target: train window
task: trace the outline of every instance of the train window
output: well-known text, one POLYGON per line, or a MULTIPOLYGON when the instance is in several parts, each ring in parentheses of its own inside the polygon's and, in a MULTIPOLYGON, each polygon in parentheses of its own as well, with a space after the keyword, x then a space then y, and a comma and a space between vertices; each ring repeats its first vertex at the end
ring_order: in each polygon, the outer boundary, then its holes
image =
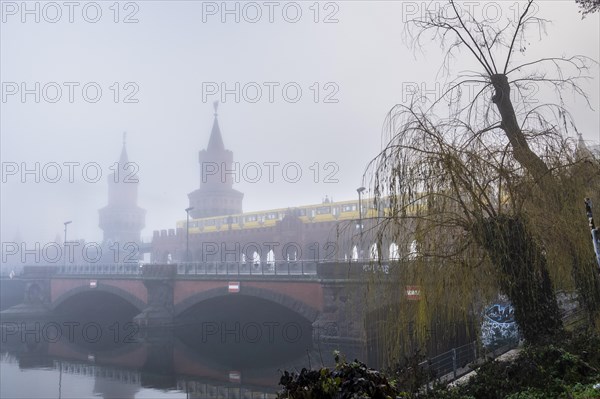
POLYGON ((216 221, 213 219, 211 220, 205 220, 204 225, 207 226, 214 226, 216 221))
POLYGON ((342 212, 347 212, 356 211, 357 209, 357 205, 355 204, 348 204, 346 205, 342 205, 342 212))
POLYGON ((321 207, 317 208, 317 214, 330 214, 331 212, 331 207, 329 206, 323 206, 325 207, 321 207))
POLYGON ((269 213, 266 215, 266 219, 269 220, 277 219, 278 217, 278 213, 276 212, 271 212, 273 213, 269 213))
POLYGON ((245 221, 248 222, 252 222, 257 220, 257 215, 249 215, 245 217, 245 221))

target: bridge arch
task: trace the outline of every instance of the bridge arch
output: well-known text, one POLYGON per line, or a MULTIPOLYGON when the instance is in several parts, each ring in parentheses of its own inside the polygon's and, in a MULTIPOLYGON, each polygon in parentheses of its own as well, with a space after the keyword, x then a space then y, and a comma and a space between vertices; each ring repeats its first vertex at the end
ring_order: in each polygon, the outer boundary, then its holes
POLYGON ((204 301, 215 298, 234 295, 250 296, 260 298, 280 305, 300 315, 312 323, 318 318, 319 311, 311 306, 286 295, 269 290, 248 286, 244 286, 240 293, 228 293, 228 287, 221 287, 194 294, 175 305, 174 310, 175 317, 179 316, 196 305, 204 301))
POLYGON ((64 303, 77 295, 93 292, 101 292, 114 295, 126 301, 135 307, 140 313, 147 305, 141 300, 130 293, 120 288, 105 284, 99 284, 96 288, 91 288, 87 285, 78 286, 62 294, 51 303, 51 307, 54 311, 64 303))

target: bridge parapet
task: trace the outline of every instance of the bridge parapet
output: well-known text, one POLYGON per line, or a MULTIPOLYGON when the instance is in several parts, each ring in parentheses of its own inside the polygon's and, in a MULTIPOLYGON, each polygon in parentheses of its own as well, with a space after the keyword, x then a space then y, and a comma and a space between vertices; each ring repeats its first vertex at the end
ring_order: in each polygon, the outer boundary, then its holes
POLYGON ((22 277, 32 279, 47 278, 58 272, 58 266, 52 265, 26 265, 23 269, 23 273, 22 277))
POLYGON ((64 276, 89 276, 93 275, 118 276, 128 275, 141 277, 145 279, 173 279, 185 276, 241 276, 270 277, 281 276, 302 279, 360 279, 371 273, 389 274, 393 265, 387 263, 381 264, 367 260, 357 261, 314 260, 310 261, 238 262, 223 262, 217 261, 164 264, 112 263, 101 264, 92 263, 57 265, 29 265, 24 267, 23 277, 30 279, 47 279, 57 275, 64 276))
POLYGON ((390 272, 390 267, 394 267, 387 262, 379 264, 377 261, 371 260, 356 260, 349 261, 326 261, 318 263, 316 272, 320 279, 327 280, 363 280, 372 274, 375 273, 382 275, 388 275, 390 272))
POLYGON ((144 279, 165 280, 173 279, 177 272, 177 264, 145 264, 141 267, 142 271, 142 276, 144 279))
POLYGON ((313 261, 279 261, 277 262, 262 262, 258 263, 248 262, 244 263, 240 262, 204 262, 182 263, 177 263, 177 275, 226 275, 263 276, 287 276, 292 277, 317 276, 317 262, 313 261))
POLYGON ((61 275, 136 275, 141 275, 140 266, 136 263, 122 263, 118 264, 114 263, 108 264, 97 264, 91 263, 89 264, 68 264, 57 267, 56 274, 61 275))

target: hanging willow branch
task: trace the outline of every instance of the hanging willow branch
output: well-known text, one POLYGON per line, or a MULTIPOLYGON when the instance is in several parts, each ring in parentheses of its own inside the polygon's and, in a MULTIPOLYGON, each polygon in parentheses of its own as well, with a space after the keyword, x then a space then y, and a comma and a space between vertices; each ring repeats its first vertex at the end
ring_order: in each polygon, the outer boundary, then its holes
POLYGON ((517 19, 496 25, 459 12, 454 1, 449 2, 456 14, 430 13, 408 22, 406 31, 413 47, 422 48, 425 42, 438 41, 444 52, 443 71, 450 76, 450 61, 458 51, 465 50, 475 59, 481 71, 458 73, 443 96, 428 104, 416 93, 409 105, 395 105, 387 115, 384 128, 386 146, 370 163, 367 172, 377 200, 390 211, 380 220, 379 242, 395 240, 403 253, 396 275, 400 288, 408 284, 421 285, 423 304, 413 311, 394 315, 388 324, 390 339, 401 339, 403 328, 416 324, 427 340, 427 325, 441 309, 448 319, 467 318, 477 314, 486 301, 499 292, 506 293, 515 306, 515 316, 527 341, 540 342, 562 331, 555 291, 577 289, 592 321, 600 313, 600 280, 589 262, 589 238, 583 235, 576 198, 598 195, 600 184, 600 161, 581 154, 574 138, 576 125, 563 100, 565 90, 589 101, 581 86, 595 62, 581 55, 568 58, 546 57, 515 65, 515 51, 525 52, 531 28, 542 30, 547 21, 532 14, 531 0, 517 19), (524 95, 516 98, 511 93, 527 93, 532 83, 548 98, 555 94, 555 102, 526 101, 524 95), (413 244, 418 250, 417 257, 410 248, 413 244))

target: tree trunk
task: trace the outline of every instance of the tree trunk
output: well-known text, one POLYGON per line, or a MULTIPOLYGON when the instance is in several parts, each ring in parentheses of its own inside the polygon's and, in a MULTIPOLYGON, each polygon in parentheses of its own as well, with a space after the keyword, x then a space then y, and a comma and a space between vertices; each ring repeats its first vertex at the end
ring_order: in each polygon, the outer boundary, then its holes
MULTIPOLYGON (((518 122, 510 96, 510 87, 507 76, 503 74, 496 74, 490 77, 495 93, 491 100, 496 105, 501 117, 501 127, 504 131, 512 148, 515 160, 530 173, 546 197, 541 203, 547 204, 549 214, 558 214, 563 208, 559 202, 565 197, 559 194, 561 189, 551 174, 548 167, 540 157, 531 150, 518 122)), ((573 261, 573 276, 581 299, 581 303, 588 312, 591 319, 595 319, 600 311, 600 278, 593 268, 581 261, 580 257, 574 254, 573 261), (590 272, 595 274, 591 276, 590 272)))
POLYGON ((525 225, 522 220, 514 217, 500 216, 494 219, 488 219, 475 226, 475 236, 479 239, 482 246, 487 251, 499 274, 500 288, 509 298, 515 310, 515 319, 526 341, 533 344, 548 342, 563 330, 562 320, 548 271, 545 257, 531 235, 527 233, 525 225))
POLYGON ((510 86, 506 75, 502 74, 491 75, 491 82, 495 90, 495 94, 492 98, 493 103, 495 103, 501 116, 501 127, 504 131, 511 145, 515 159, 532 174, 535 180, 541 183, 548 175, 549 170, 547 166, 530 148, 517 120, 510 96, 510 86))

